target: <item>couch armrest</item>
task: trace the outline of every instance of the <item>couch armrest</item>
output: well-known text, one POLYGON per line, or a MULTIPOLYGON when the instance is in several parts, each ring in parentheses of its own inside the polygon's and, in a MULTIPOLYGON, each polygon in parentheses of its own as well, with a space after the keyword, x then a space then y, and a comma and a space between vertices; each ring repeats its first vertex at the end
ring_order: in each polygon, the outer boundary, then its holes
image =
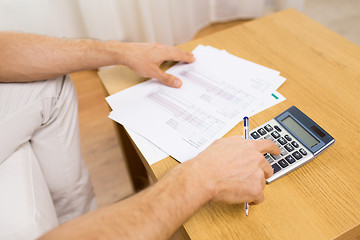
POLYGON ((58 221, 48 188, 34 153, 29 142, 27 142, 19 147, 17 150, 0 165, 0 239, 35 239, 58 225, 58 221))

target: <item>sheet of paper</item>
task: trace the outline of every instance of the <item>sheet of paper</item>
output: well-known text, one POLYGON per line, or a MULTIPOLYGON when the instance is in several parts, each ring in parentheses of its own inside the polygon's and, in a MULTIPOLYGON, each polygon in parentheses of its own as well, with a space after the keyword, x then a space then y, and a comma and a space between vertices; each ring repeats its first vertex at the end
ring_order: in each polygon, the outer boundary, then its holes
MULTIPOLYGON (((201 46, 194 51, 197 61, 191 64, 178 64, 167 71, 183 80, 183 85, 180 89, 170 88, 153 79, 122 91, 107 98, 108 102, 114 111, 109 117, 149 140, 165 152, 181 162, 191 159, 207 147, 216 139, 221 137, 242 120, 243 116, 252 114, 265 100, 284 80, 278 74, 278 72, 268 71, 267 75, 264 71, 255 70, 247 71, 236 68, 224 67, 225 69, 219 70, 219 66, 230 66, 234 60, 227 58, 209 58, 209 49, 204 54, 201 46)), ((220 53, 223 51, 215 50, 220 53)))
MULTIPOLYGON (((151 165, 163 159, 168 156, 168 154, 155 145, 150 141, 130 129, 126 128, 130 136, 142 154, 149 164, 150 165, 151 165)), ((280 93, 275 91, 275 92, 265 98, 263 102, 253 109, 252 108, 251 114, 247 116, 250 117, 260 112, 285 100, 285 97, 280 94, 280 93)))
POLYGON ((169 156, 166 152, 163 151, 158 147, 148 140, 130 129, 129 129, 125 127, 125 128, 129 135, 140 151, 149 164, 150 165, 151 165, 169 156))

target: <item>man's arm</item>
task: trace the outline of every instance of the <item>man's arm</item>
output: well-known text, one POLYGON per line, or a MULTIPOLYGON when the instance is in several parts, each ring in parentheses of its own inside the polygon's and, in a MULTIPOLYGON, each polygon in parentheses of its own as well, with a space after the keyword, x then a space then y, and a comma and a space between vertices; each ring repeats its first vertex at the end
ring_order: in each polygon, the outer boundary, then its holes
POLYGON ((170 86, 177 87, 181 87, 181 81, 175 77, 165 73, 159 69, 160 64, 166 60, 190 62, 194 61, 193 55, 190 53, 177 48, 155 43, 130 43, 114 41, 101 41, 90 39, 64 39, 39 35, 0 31, 0 82, 20 82, 33 81, 53 78, 65 74, 78 71, 93 69, 103 66, 123 64, 127 65, 143 76, 147 77, 156 78, 170 86))
POLYGON ((261 203, 264 199, 263 190, 265 186, 265 179, 272 175, 272 168, 263 155, 266 151, 275 154, 280 154, 279 148, 270 140, 255 141, 251 140, 243 140, 238 136, 223 139, 216 141, 207 149, 191 160, 179 165, 170 171, 154 185, 131 197, 113 205, 99 209, 70 221, 44 235, 41 240, 54 239, 155 239, 168 239, 196 210, 209 201, 219 201, 227 203, 239 203, 248 202, 256 204, 261 203))

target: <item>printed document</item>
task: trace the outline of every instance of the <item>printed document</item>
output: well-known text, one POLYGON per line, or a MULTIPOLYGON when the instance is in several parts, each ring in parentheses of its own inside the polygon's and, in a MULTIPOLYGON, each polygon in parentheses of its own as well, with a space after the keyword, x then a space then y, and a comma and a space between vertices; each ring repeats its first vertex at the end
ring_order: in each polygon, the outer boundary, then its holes
POLYGON ((181 162, 187 161, 209 146, 213 141, 223 136, 246 116, 251 116, 285 99, 282 95, 275 91, 285 80, 277 71, 262 66, 234 56, 223 51, 207 46, 200 45, 193 52, 197 61, 190 64, 178 63, 167 71, 182 80, 183 84, 181 88, 173 88, 166 86, 157 80, 153 79, 124 90, 111 96, 106 99, 113 110, 109 117, 123 125, 132 132, 145 138, 166 153, 181 162))

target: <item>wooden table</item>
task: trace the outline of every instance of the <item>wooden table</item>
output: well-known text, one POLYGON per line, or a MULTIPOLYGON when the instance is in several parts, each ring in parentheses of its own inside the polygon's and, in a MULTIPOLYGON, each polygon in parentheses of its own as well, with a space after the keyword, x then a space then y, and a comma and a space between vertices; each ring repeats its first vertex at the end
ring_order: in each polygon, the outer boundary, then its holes
MULTIPOLYGON (((291 9, 268 16, 180 45, 179 47, 190 51, 199 44, 210 45, 219 49, 225 49, 232 54, 279 71, 288 80, 278 89, 287 99, 287 100, 252 117, 250 129, 271 119, 294 104, 314 120, 335 138, 335 144, 311 162, 269 185, 265 189, 266 200, 263 204, 251 207, 249 217, 245 216, 242 204, 232 205, 210 203, 201 208, 195 215, 184 224, 184 228, 191 239, 343 239, 360 239, 360 63, 360 47, 349 41, 295 10, 291 9)), ((112 94, 143 79, 135 76, 121 80, 103 78, 105 87, 112 94)), ((147 167, 152 175, 159 178, 178 163, 170 156, 161 161, 147 167)), ((230 131, 226 136, 242 134, 241 124, 230 131)))

